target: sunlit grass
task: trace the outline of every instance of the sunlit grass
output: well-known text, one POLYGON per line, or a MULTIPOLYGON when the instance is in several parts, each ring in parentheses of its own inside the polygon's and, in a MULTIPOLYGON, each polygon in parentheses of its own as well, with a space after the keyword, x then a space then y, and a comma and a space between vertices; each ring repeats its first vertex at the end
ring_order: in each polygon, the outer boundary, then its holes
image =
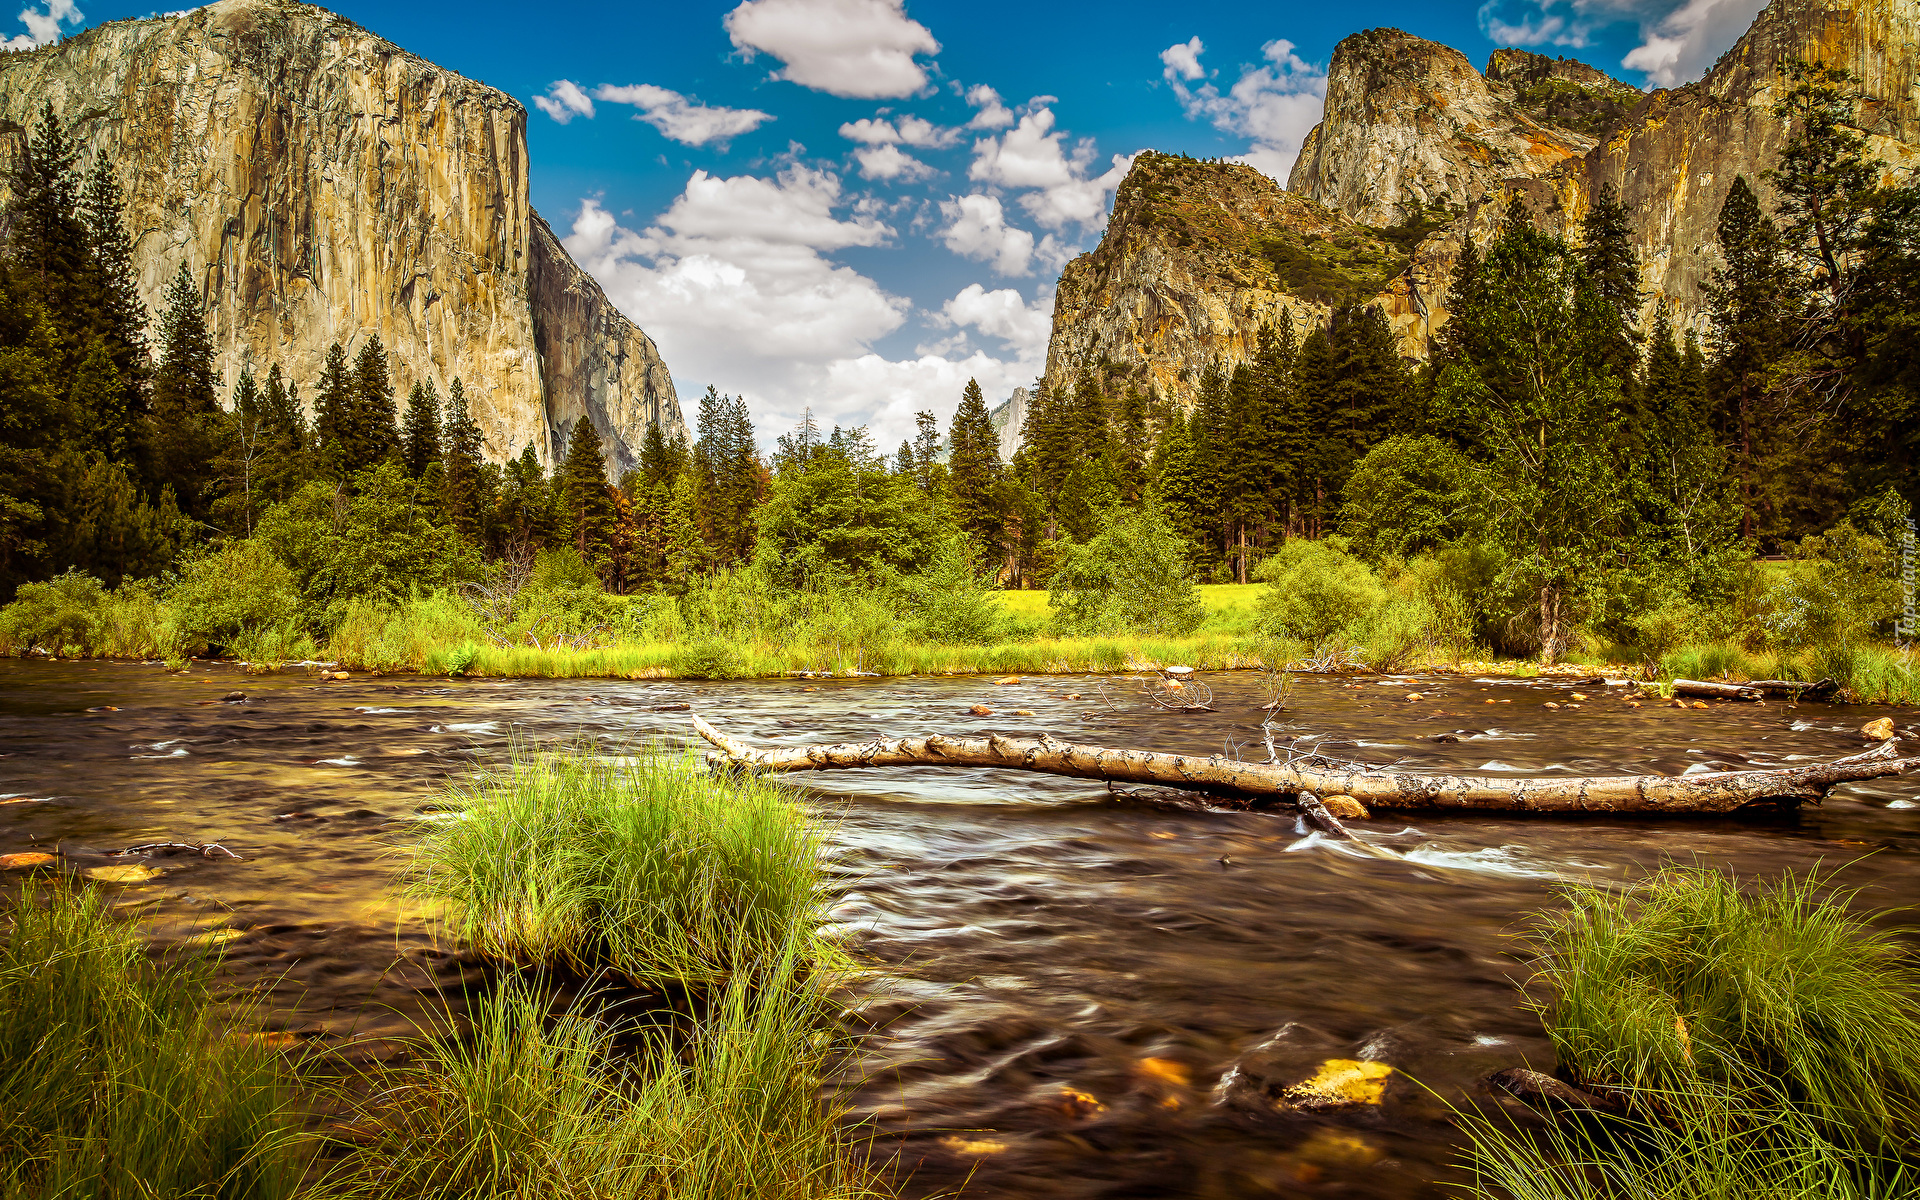
POLYGON ((811 959, 830 956, 832 949, 811 934, 821 887, 819 839, 786 789, 762 779, 714 779, 695 754, 646 754, 626 759, 583 744, 550 754, 519 750, 501 770, 451 792, 461 816, 426 831, 413 849, 407 875, 411 895, 443 909, 449 931, 484 954, 516 965, 563 966, 590 975, 608 969, 635 983, 714 986, 771 962, 787 947, 811 959))

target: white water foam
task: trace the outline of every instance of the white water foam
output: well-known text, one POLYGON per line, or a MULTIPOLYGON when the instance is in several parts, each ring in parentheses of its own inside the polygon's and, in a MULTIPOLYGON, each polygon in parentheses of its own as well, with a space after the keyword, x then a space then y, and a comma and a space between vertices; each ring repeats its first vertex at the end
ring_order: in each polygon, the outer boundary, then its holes
POLYGON ((338 758, 317 760, 316 765, 332 765, 344 767, 359 766, 360 761, 349 755, 338 758))
POLYGON ((495 733, 498 729, 498 722, 457 722, 439 726, 431 726, 431 732, 440 733, 461 733, 481 735, 495 733))

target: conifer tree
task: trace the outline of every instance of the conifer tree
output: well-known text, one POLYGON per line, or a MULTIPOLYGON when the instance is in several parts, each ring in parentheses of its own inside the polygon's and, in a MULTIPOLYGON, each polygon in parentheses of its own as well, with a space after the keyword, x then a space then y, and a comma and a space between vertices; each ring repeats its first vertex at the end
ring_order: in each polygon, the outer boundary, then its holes
POLYGON ((1638 366, 1638 327, 1641 299, 1638 256, 1632 244, 1628 215, 1612 183, 1605 184, 1582 220, 1578 254, 1597 291, 1615 315, 1617 328, 1608 361, 1618 380, 1631 383, 1638 366))
POLYGON ((354 360, 352 382, 353 427, 349 444, 351 470, 361 470, 402 451, 395 404, 384 345, 376 333, 362 348, 354 360))
POLYGON ((441 438, 438 394, 432 382, 416 382, 410 390, 403 439, 405 462, 413 478, 423 478, 431 466, 441 460, 441 438))
POLYGON ((71 410, 81 427, 89 431, 88 446, 102 454, 111 462, 129 462, 137 434, 127 407, 127 390, 103 338, 95 337, 74 375, 70 397, 71 410))
POLYGON ((46 102, 16 165, 12 186, 10 253, 22 270, 21 281, 46 309, 51 320, 56 349, 52 368, 65 377, 87 351, 94 328, 90 302, 96 289, 85 229, 77 215, 79 180, 75 169, 79 150, 65 134, 50 102, 46 102))
POLYGON ((470 413, 462 380, 456 378, 451 385, 447 401, 443 486, 445 511, 455 530, 470 544, 481 545, 486 533, 485 509, 488 502, 483 481, 482 466, 483 447, 481 430, 470 413))
POLYGON ((125 394, 123 406, 129 415, 145 412, 145 384, 148 367, 146 341, 147 311, 139 299, 137 276, 133 266, 131 240, 125 228, 123 197, 106 153, 98 153, 79 197, 79 211, 95 279, 95 325, 121 378, 125 394))
POLYGON ((212 346, 200 293, 183 263, 168 287, 160 327, 159 360, 152 379, 148 479, 155 490, 171 487, 187 515, 201 520, 210 512, 213 462, 219 450, 220 412, 215 389, 212 346))
POLYGON ((915 414, 916 430, 911 446, 915 478, 923 492, 931 496, 940 490, 946 479, 946 471, 938 461, 941 440, 937 419, 932 411, 920 411, 915 414))
POLYGON ((48 539, 60 496, 59 451, 74 432, 68 398, 57 382, 54 368, 58 353, 49 316, 30 285, 26 271, 0 259, 0 360, 6 368, 0 371, 0 600, 10 599, 18 584, 41 575, 47 563, 48 539))
POLYGON ((1001 552, 1004 520, 996 508, 996 490, 1001 473, 997 433, 994 429, 978 381, 970 379, 965 388, 951 428, 948 475, 956 522, 978 552, 996 561, 1001 552))
POLYGON ((358 467, 355 403, 355 378, 340 342, 335 342, 328 349, 315 391, 316 412, 314 433, 320 460, 326 473, 340 480, 358 467))
POLYGON ((193 534, 193 524, 179 510, 171 491, 165 488, 154 503, 142 496, 127 467, 90 451, 63 471, 66 487, 59 509, 63 515, 53 562, 81 570, 114 587, 133 579, 151 578, 169 569, 193 534))
POLYGON ((250 368, 243 368, 232 397, 231 409, 225 414, 227 430, 221 455, 215 466, 225 483, 224 494, 215 506, 215 513, 224 527, 243 536, 251 535, 262 500, 259 487, 270 444, 261 393, 250 368))
POLYGON ((285 499, 314 473, 308 427, 299 401, 297 385, 286 385, 280 366, 276 363, 270 366, 260 401, 262 435, 265 451, 260 469, 261 490, 270 502, 285 499))
POLYGON ((1880 170, 1865 154, 1866 137, 1856 129, 1854 77, 1847 69, 1793 58, 1783 65, 1784 84, 1772 112, 1793 130, 1778 167, 1762 176, 1780 192, 1778 214, 1786 223, 1782 231, 1784 247, 1800 259, 1828 304, 1842 304, 1861 228, 1874 207, 1880 170))
POLYGON ((711 386, 700 401, 697 419, 699 438, 693 450, 696 509, 716 562, 723 566, 743 561, 751 556, 755 531, 753 512, 765 476, 759 462, 752 423, 744 399, 723 395, 711 386))
POLYGON ((1296 408, 1302 433, 1301 468, 1294 481, 1294 502, 1302 534, 1313 539, 1320 537, 1336 509, 1331 502, 1331 485, 1342 475, 1342 439, 1335 424, 1337 373, 1334 344, 1325 327, 1317 325, 1302 342, 1295 367, 1296 408))
POLYGON ((1705 289, 1714 328, 1713 363, 1721 400, 1715 423, 1734 449, 1735 467, 1741 479, 1742 537, 1784 535, 1779 498, 1769 484, 1780 455, 1792 447, 1780 445, 1767 395, 1773 368, 1792 348, 1795 317, 1803 306, 1801 277, 1789 266, 1777 227, 1762 211, 1757 197, 1744 177, 1735 177, 1718 219, 1717 239, 1723 263, 1705 289))
POLYGON ((1650 502, 1649 531, 1661 544, 1655 548, 1682 577, 1695 576, 1727 547, 1738 516, 1735 495, 1726 468, 1726 455, 1709 425, 1704 360, 1691 338, 1685 351, 1678 345, 1664 305, 1657 312, 1641 386, 1647 422, 1647 488, 1650 502))
POLYGON ((1202 467, 1197 458, 1191 423, 1176 415, 1164 423, 1154 452, 1152 502, 1158 505, 1163 516, 1189 549, 1189 558, 1195 557, 1209 535, 1201 505, 1201 485, 1202 467))
POLYGON ((612 537, 617 514, 608 484, 601 440, 591 421, 583 416, 574 422, 563 462, 554 482, 561 527, 584 561, 604 575, 612 566, 612 537))

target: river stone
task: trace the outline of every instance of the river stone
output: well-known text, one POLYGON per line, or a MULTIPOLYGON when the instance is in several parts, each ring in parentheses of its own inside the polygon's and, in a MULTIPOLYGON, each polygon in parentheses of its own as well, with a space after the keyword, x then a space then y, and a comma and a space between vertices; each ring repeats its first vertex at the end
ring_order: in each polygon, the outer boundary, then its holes
POLYGON ((85 872, 87 877, 100 882, 120 884, 138 884, 160 877, 163 872, 152 867, 140 864, 127 864, 87 868, 85 872))
POLYGON ((1891 740, 1894 736, 1894 729, 1892 720, 1888 717, 1882 717, 1869 722, 1861 727, 1861 732, 1868 737, 1878 740, 1891 740))
POLYGON ((27 869, 50 865, 58 861, 58 855, 42 852, 22 852, 0 855, 0 870, 8 870, 27 869))
POLYGON ((1364 805, 1351 797, 1343 796, 1330 796, 1322 798, 1322 803, 1330 815, 1340 820, 1351 820, 1368 819, 1371 813, 1364 805))
POLYGON ((1395 1070, 1389 1065, 1372 1061, 1349 1059, 1328 1059, 1311 1077, 1283 1090, 1280 1099, 1294 1107, 1310 1112, 1359 1105, 1380 1105, 1388 1083, 1395 1070))

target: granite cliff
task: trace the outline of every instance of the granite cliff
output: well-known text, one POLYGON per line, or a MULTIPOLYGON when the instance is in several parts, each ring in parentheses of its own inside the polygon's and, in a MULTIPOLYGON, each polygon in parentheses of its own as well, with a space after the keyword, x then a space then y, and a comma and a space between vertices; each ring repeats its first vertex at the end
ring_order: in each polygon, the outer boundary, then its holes
POLYGON ((1326 317, 1334 305, 1371 298, 1407 265, 1407 255, 1388 236, 1348 219, 1324 205, 1284 190, 1270 178, 1245 165, 1148 152, 1138 155, 1116 194, 1112 215, 1099 247, 1068 264, 1057 288, 1045 378, 1052 387, 1071 382, 1081 369, 1091 369, 1111 388, 1138 386, 1186 406, 1193 403, 1204 367, 1213 361, 1237 362, 1251 355, 1260 330, 1289 312, 1301 333, 1326 317))
POLYGON ((1046 379, 1060 385, 1084 366, 1159 387, 1162 394, 1189 404, 1192 381, 1208 363, 1242 361, 1260 326, 1290 308, 1297 323, 1324 318, 1328 297, 1280 269, 1303 253, 1341 277, 1342 299, 1369 298, 1383 310, 1407 359, 1421 358, 1446 318, 1443 296, 1464 239, 1485 243, 1511 197, 1519 196, 1546 229, 1570 233, 1605 185, 1618 190, 1632 223, 1649 307, 1665 303, 1683 325, 1701 322, 1703 285, 1719 262, 1713 241, 1719 210, 1735 177, 1743 174, 1771 202, 1762 173, 1775 164, 1790 132, 1771 113, 1780 60, 1800 56, 1850 68, 1869 98, 1858 115, 1873 152, 1897 169, 1920 166, 1920 0, 1773 0, 1737 44, 1696 84, 1645 94, 1583 62, 1499 49, 1482 74, 1459 51, 1392 29, 1367 30, 1341 41, 1330 62, 1325 115, 1306 140, 1284 191, 1249 168, 1143 153, 1116 195, 1112 219, 1099 248, 1068 265, 1057 294, 1046 379))
POLYGON ((463 379, 490 458, 505 459, 530 446, 550 462, 572 420, 585 415, 600 432, 614 473, 634 462, 648 422, 684 429, 670 376, 653 342, 611 305, 595 282, 577 267, 529 203, 524 108, 511 97, 416 57, 339 16, 290 0, 220 0, 178 16, 108 23, 47 48, 0 57, 0 172, 6 172, 45 102, 83 150, 82 163, 107 154, 123 188, 142 296, 151 307, 183 263, 203 288, 219 367, 228 385, 249 365, 258 375, 276 361, 308 396, 329 344, 340 340, 350 354, 374 334, 385 343, 401 398, 415 381, 463 379))

